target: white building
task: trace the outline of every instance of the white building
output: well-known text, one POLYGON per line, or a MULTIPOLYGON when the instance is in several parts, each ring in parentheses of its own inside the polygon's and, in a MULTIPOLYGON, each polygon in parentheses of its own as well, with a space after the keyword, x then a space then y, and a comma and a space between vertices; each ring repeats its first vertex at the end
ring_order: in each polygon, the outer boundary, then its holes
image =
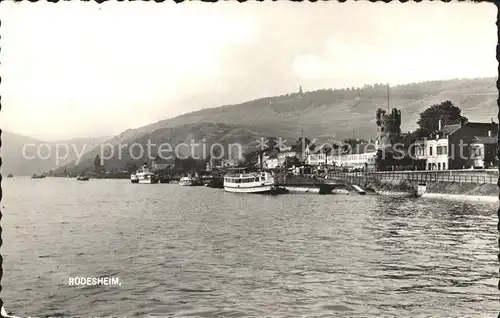
POLYGON ((326 154, 322 153, 311 153, 307 155, 306 160, 307 165, 315 166, 329 165, 332 161, 332 156, 328 156, 328 159, 326 154))
POLYGON ((165 159, 161 158, 157 157, 159 158, 155 158, 152 163, 152 167, 151 167, 153 171, 163 170, 168 168, 173 169, 175 165, 173 160, 165 159))
POLYGON ((438 130, 434 132, 427 138, 419 141, 415 150, 416 159, 424 163, 419 167, 428 170, 437 170, 483 168, 494 166, 497 161, 496 155, 497 147, 497 134, 498 128, 497 124, 493 122, 489 123, 468 122, 464 124, 443 125, 439 119, 438 124, 438 130))
POLYGON ((280 151, 277 155, 277 160, 278 158, 279 165, 284 166, 285 164, 286 158, 291 158, 295 157, 296 158, 300 161, 304 159, 303 158, 302 152, 299 146, 294 145, 280 150, 280 151))
POLYGON ((310 165, 313 166, 333 166, 345 168, 356 169, 374 168, 375 164, 376 152, 374 146, 373 149, 369 149, 369 144, 359 144, 353 152, 354 153, 345 154, 333 153, 327 156, 326 154, 321 152, 315 153, 308 153, 306 162, 310 165))
POLYGON ((441 137, 431 140, 427 140, 425 143, 426 155, 427 153, 426 160, 426 170, 448 170, 448 158, 449 160, 448 151, 448 137, 441 137))
POLYGON ((278 156, 270 156, 264 159, 264 167, 267 169, 275 169, 279 167, 279 161, 277 157, 278 156))
POLYGON ((338 167, 342 167, 356 169, 364 169, 366 168, 371 169, 375 167, 376 152, 374 150, 373 152, 369 152, 356 154, 338 155, 333 156, 329 162, 334 165, 338 167))

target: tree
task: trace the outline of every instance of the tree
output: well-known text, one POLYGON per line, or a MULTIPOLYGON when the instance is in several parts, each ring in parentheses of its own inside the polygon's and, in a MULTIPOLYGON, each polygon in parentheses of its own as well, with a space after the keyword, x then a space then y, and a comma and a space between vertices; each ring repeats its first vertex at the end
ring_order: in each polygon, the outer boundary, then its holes
POLYGON ((126 169, 129 174, 135 173, 138 169, 138 167, 136 163, 132 162, 127 162, 126 165, 126 169))
POLYGON ((439 104, 435 104, 431 106, 421 113, 420 114, 420 119, 416 122, 419 126, 417 133, 419 137, 426 137, 433 132, 438 130, 439 126, 438 121, 441 120, 441 127, 444 127, 445 125, 458 124, 465 124, 468 120, 467 118, 461 115, 461 109, 453 104, 451 101, 447 100, 439 104))
POLYGON ((285 167, 287 168, 291 168, 293 166, 299 166, 300 164, 300 162, 298 158, 293 156, 289 156, 285 158, 285 167))
POLYGON ((325 166, 329 165, 328 164, 328 155, 329 157, 333 150, 333 146, 328 145, 324 145, 322 148, 322 152, 324 153, 325 157, 325 166))
POLYGON ((264 160, 263 159, 264 150, 255 150, 250 152, 249 152, 244 155, 244 159, 237 165, 248 169, 255 169, 260 161, 264 160))
POLYGON ((391 151, 387 151, 387 152, 380 149, 378 149, 376 154, 375 163, 375 167, 377 171, 383 171, 392 170, 392 169, 394 165, 393 154, 391 151))

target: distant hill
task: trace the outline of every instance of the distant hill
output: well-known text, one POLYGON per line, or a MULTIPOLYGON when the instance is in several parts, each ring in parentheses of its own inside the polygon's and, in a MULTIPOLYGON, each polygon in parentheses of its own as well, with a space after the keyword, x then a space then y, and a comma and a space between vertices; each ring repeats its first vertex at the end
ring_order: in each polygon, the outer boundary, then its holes
MULTIPOLYGON (((271 138, 275 137, 272 133, 273 129, 264 129, 254 130, 250 127, 217 123, 200 123, 198 124, 189 124, 171 128, 162 128, 149 133, 142 134, 138 137, 134 136, 128 138, 128 134, 120 135, 107 141, 103 147, 98 147, 84 155, 78 165, 74 161, 54 172, 59 174, 65 169, 72 173, 78 173, 93 168, 95 156, 99 155, 104 161, 107 170, 121 170, 125 168, 127 162, 133 162, 140 164, 147 160, 147 152, 141 159, 137 159, 140 155, 140 150, 132 144, 141 144, 146 153, 148 141, 152 144, 169 144, 172 148, 170 153, 165 147, 162 154, 165 158, 171 154, 173 161, 176 145, 185 144, 177 149, 180 156, 194 156, 207 158, 210 153, 236 158, 250 147, 257 145, 257 139, 264 136, 271 138), (209 147, 217 143, 223 150, 219 153, 215 149, 212 153, 209 147), (190 147, 192 141, 197 145, 193 146, 193 153, 190 147), (120 152, 118 145, 124 145, 120 152), (114 145, 113 151, 109 145, 114 145)), ((151 156, 155 157, 158 153, 157 147, 151 147, 151 156)), ((287 136, 295 139, 295 134, 287 136)))
MULTIPOLYGON (((127 132, 135 135, 152 131, 161 128, 208 122, 257 127, 272 127, 279 132, 287 132, 294 131, 297 135, 302 127, 303 134, 310 136, 322 136, 335 134, 342 137, 351 137, 353 128, 357 137, 366 139, 375 134, 375 113, 377 108, 387 108, 387 90, 384 84, 367 85, 363 88, 329 89, 306 92, 302 95, 294 94, 259 99, 239 104, 206 109, 164 120, 127 132)), ((412 130, 416 128, 417 115, 431 105, 449 99, 462 109, 464 113, 472 121, 490 121, 491 117, 497 117, 496 100, 498 96, 496 85, 496 78, 483 78, 479 79, 463 79, 440 81, 433 81, 395 86, 390 91, 390 106, 402 109, 402 130, 412 130)))
MULTIPOLYGON (((180 142, 185 142, 192 139, 201 140, 205 137, 207 145, 222 140, 226 142, 243 142, 245 147, 260 136, 279 136, 290 141, 302 135, 311 139, 335 136, 339 139, 353 137, 367 139, 375 138, 376 134, 375 115, 377 108, 387 108, 387 90, 384 84, 375 84, 359 88, 337 89, 327 89, 258 99, 240 104, 205 109, 164 120, 142 127, 126 131, 107 141, 114 146, 120 144, 145 143, 149 138, 158 144, 167 141, 173 146, 180 142)), ((449 99, 463 110, 463 114, 471 121, 490 122, 492 118, 496 118, 498 112, 496 102, 498 95, 495 78, 481 78, 423 82, 392 87, 390 93, 390 107, 400 109, 402 114, 402 131, 415 130, 419 113, 432 105, 449 99)), ((80 170, 91 162, 100 149, 96 149, 84 156, 85 161, 78 166, 71 164, 67 168, 80 170)), ((125 159, 115 158, 107 162, 110 166, 123 167, 125 159)))
POLYGON ((29 137, 5 131, 2 131, 1 137, 2 145, 0 149, 0 153, 2 160, 2 165, 1 170, 3 175, 10 173, 17 175, 31 175, 35 173, 46 172, 55 169, 75 160, 77 157, 77 153, 86 152, 106 141, 110 137, 90 138, 78 138, 53 142, 46 142, 29 137), (56 159, 56 145, 58 145, 61 159, 57 165, 56 159), (66 152, 63 145, 68 145, 69 152, 66 159, 64 159, 66 152), (40 149, 40 156, 37 155, 37 149, 40 149), (25 152, 23 155, 23 148, 26 144, 25 152), (43 144, 48 146, 39 146, 43 144))

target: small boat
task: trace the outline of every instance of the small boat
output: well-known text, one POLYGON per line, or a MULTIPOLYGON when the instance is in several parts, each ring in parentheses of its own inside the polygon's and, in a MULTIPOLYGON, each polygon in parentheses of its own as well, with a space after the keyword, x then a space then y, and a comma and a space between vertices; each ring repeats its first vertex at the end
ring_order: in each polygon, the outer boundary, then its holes
POLYGON ((193 177, 187 176, 188 177, 183 177, 179 180, 178 184, 182 186, 194 186, 198 185, 198 181, 197 179, 193 177))
POLYGON ((225 191, 229 192, 238 193, 249 193, 272 194, 277 194, 288 193, 287 189, 277 186, 274 177, 271 173, 267 172, 249 173, 241 172, 243 173, 229 173, 224 176, 224 187, 225 191))
POLYGON ((40 175, 34 174, 33 174, 31 178, 32 179, 41 179, 46 178, 46 176, 41 174, 40 175))
POLYGON ((81 174, 79 175, 78 175, 76 179, 78 180, 76 181, 88 181, 89 179, 89 177, 81 174))
POLYGON ((139 180, 136 174, 131 174, 130 179, 132 184, 133 183, 139 183, 139 180))
POLYGON ((206 187, 223 189, 224 188, 223 183, 223 178, 218 178, 211 176, 206 176, 202 178, 202 184, 206 187))
POLYGON ((9 173, 7 176, 7 178, 12 178, 13 176, 13 175, 9 173))
POLYGON ((145 164, 142 169, 135 173, 130 176, 131 183, 148 184, 154 184, 158 183, 158 179, 156 175, 152 172, 149 169, 149 168, 147 164, 145 164))
POLYGON ((170 183, 170 178, 167 176, 162 175, 157 179, 159 179, 159 183, 166 184, 170 183))

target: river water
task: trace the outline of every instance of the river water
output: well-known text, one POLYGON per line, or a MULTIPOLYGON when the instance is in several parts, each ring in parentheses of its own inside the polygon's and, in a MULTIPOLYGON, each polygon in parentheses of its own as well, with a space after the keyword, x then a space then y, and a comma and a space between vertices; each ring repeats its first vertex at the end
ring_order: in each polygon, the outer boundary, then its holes
POLYGON ((497 258, 496 205, 422 199, 397 199, 377 196, 292 194, 279 196, 241 195, 203 187, 184 187, 172 184, 145 185, 131 184, 126 180, 94 180, 79 182, 73 179, 32 179, 18 177, 3 180, 3 263, 2 296, 7 310, 19 316, 123 316, 260 317, 351 317, 384 316, 419 317, 495 317, 500 309, 497 288, 497 258), (93 277, 98 276, 119 277, 122 286, 69 286, 68 279, 75 276, 93 277))

